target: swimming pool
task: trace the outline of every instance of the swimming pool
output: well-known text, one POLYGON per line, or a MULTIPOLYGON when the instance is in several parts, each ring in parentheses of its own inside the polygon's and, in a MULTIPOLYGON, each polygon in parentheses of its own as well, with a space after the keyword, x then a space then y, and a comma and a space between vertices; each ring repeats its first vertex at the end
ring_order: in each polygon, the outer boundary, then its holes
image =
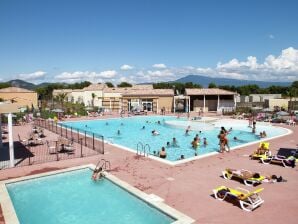
POLYGON ((20 223, 25 224, 62 224, 117 223, 142 223, 146 224, 153 223, 179 223, 179 217, 184 217, 184 221, 190 224, 193 220, 164 204, 161 207, 160 202, 146 202, 140 198, 144 197, 144 193, 134 189, 129 192, 126 188, 133 188, 124 183, 122 185, 114 182, 119 181, 115 176, 109 175, 101 180, 96 182, 91 180, 92 170, 88 168, 81 168, 66 172, 57 171, 58 173, 41 177, 24 180, 5 184, 20 223), (175 214, 169 214, 169 211, 174 211, 175 214))
MULTIPOLYGON (((168 125, 168 121, 183 121, 187 122, 186 119, 180 118, 178 119, 173 116, 138 116, 140 117, 120 118, 114 119, 96 120, 69 122, 63 122, 63 124, 74 129, 79 129, 82 131, 91 131, 103 135, 108 142, 136 150, 138 144, 140 141, 143 145, 148 144, 150 147, 151 154, 160 150, 162 146, 165 146, 167 153, 167 160, 172 161, 177 161, 183 154, 186 159, 191 158, 197 155, 199 156, 218 151, 219 147, 217 137, 221 126, 225 126, 227 130, 232 127, 232 130, 228 136, 230 148, 261 140, 260 139, 257 134, 252 133, 251 128, 247 127, 247 122, 240 121, 220 120, 212 122, 212 128, 204 130, 200 133, 198 129, 191 131, 187 137, 185 134, 185 129, 168 125), (196 134, 199 134, 201 141, 201 145, 196 151, 191 147, 191 143, 196 134), (177 138, 178 146, 174 146, 166 147, 167 142, 171 144, 173 138, 177 138), (206 138, 208 143, 206 146, 202 145, 202 138, 206 138), (158 131, 160 135, 154 136, 152 135, 152 130, 158 131), (237 141, 233 140, 235 136, 239 139, 237 141)), ((277 128, 272 126, 257 124, 256 133, 262 131, 266 131, 268 139, 274 137, 287 133, 286 129, 277 128)))

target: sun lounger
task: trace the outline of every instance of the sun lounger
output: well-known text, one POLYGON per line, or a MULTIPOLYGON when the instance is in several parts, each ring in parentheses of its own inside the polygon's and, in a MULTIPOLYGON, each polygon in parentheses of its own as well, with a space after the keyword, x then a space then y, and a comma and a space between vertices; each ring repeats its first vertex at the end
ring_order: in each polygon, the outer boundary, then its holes
POLYGON ((19 142, 26 146, 29 144, 29 139, 21 139, 20 135, 18 133, 18 136, 19 142))
POLYGON ((47 139, 46 142, 46 143, 48 150, 49 154, 56 154, 57 152, 57 150, 56 145, 50 145, 50 143, 47 139))
POLYGON ((252 173, 251 171, 243 170, 237 170, 227 169, 223 171, 222 172, 223 176, 225 179, 229 179, 229 180, 233 178, 237 178, 242 180, 244 184, 248 186, 252 186, 257 184, 261 184, 263 180, 267 179, 266 178, 265 176, 259 175, 255 177, 251 177, 247 178, 245 174, 246 172, 251 173, 252 173))
POLYGON ((264 157, 266 158, 261 158, 262 163, 264 164, 277 163, 281 164, 285 167, 295 167, 295 163, 298 162, 298 149, 293 149, 281 148, 276 155, 270 156, 264 157))
POLYGON ((271 155, 271 151, 269 149, 269 142, 261 142, 259 145, 260 148, 263 143, 264 145, 264 147, 266 151, 264 152, 266 153, 261 154, 255 153, 251 155, 250 156, 251 159, 258 159, 258 160, 262 158, 266 158, 271 155))
POLYGON ((214 195, 216 199, 222 201, 229 198, 232 199, 239 201, 240 205, 242 209, 249 212, 253 210, 262 204, 264 201, 259 195, 259 193, 264 189, 262 188, 261 188, 251 192, 245 189, 239 188, 234 189, 223 186, 221 186, 213 190, 214 195))

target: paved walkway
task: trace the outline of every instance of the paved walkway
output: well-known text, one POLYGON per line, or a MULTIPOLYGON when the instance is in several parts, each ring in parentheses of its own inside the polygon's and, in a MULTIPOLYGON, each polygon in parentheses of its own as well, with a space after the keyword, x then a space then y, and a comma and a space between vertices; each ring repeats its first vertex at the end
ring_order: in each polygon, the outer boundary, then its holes
MULTIPOLYGON (((297 191, 298 181, 297 175, 298 168, 287 168, 277 165, 264 165, 256 161, 249 160, 248 156, 258 145, 254 145, 235 150, 229 153, 221 154, 200 159, 176 166, 170 166, 148 158, 138 157, 133 153, 122 150, 110 145, 105 145, 105 154, 91 157, 74 159, 29 166, 15 168, 0 171, 0 179, 6 179, 75 166, 84 164, 95 163, 101 158, 110 160, 112 168, 111 173, 130 184, 147 193, 152 193, 164 198, 166 203, 196 220, 196 223, 282 223, 292 224, 297 223, 298 195, 297 191), (225 185, 231 187, 242 187, 251 190, 256 188, 246 186, 237 181, 231 180, 226 180, 221 177, 221 171, 228 167, 239 169, 241 168, 268 174, 275 174, 282 176, 289 181, 283 183, 267 184, 265 183, 259 186, 266 188, 260 195, 266 201, 262 206, 250 213, 242 211, 239 207, 225 201, 221 202, 213 198, 212 193, 213 188, 220 185, 225 185)), ((298 138, 298 131, 297 127, 291 127, 284 125, 283 126, 293 130, 293 134, 278 139, 270 140, 270 147, 274 154, 280 147, 293 148, 297 148, 298 138)))

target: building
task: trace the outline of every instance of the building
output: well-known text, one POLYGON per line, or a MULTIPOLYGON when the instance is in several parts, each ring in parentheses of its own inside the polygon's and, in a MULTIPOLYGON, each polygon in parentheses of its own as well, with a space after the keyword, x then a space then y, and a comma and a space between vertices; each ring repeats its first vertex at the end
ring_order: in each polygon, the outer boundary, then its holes
POLYGON ((134 85, 131 87, 117 87, 109 88, 103 84, 93 84, 89 86, 82 89, 69 89, 53 90, 53 96, 56 97, 60 94, 66 94, 66 101, 80 103, 84 103, 85 106, 92 106, 93 104, 98 107, 103 108, 107 111, 114 111, 118 112, 122 110, 129 111, 136 109, 141 109, 154 112, 158 112, 162 107, 167 111, 172 111, 173 105, 173 101, 174 91, 171 89, 154 89, 152 85, 134 85))
POLYGON ((236 99, 237 103, 246 103, 251 102, 249 103, 261 102, 265 102, 265 100, 270 99, 281 99, 282 97, 282 95, 280 94, 251 94, 247 96, 243 95, 238 95, 236 99))
POLYGON ((264 107, 267 108, 274 110, 276 109, 278 110, 282 108, 286 110, 291 109, 292 109, 292 105, 295 105, 295 101, 296 103, 298 99, 296 98, 292 98, 292 100, 291 100, 288 98, 284 99, 269 99, 265 100, 264 107))
POLYGON ((205 88, 200 89, 196 88, 188 89, 189 88, 185 89, 185 95, 190 97, 189 98, 189 110, 197 112, 201 110, 201 111, 205 112, 210 111, 215 111, 219 112, 226 111, 231 111, 235 110, 236 106, 236 99, 237 93, 221 89, 215 88, 209 88, 205 89, 205 88))
POLYGON ((38 106, 38 97, 36 92, 22 88, 16 87, 10 87, 6 88, 0 89, 0 98, 4 101, 9 101, 14 103, 21 107, 37 108, 38 106))
POLYGON ((107 86, 104 84, 92 84, 82 89, 59 89, 53 90, 53 96, 56 97, 60 95, 61 94, 66 94, 66 101, 71 102, 78 103, 82 103, 86 106, 91 106, 102 107, 103 89, 107 86))
POLYGON ((141 108, 141 109, 158 113, 162 108, 167 112, 171 112, 173 107, 173 104, 174 90, 170 89, 153 89, 153 87, 149 88, 145 88, 133 89, 129 89, 122 94, 123 104, 123 110, 131 111, 132 110, 136 108, 141 108))
POLYGON ((135 109, 148 110, 146 111, 159 112, 163 107, 167 111, 171 111, 173 107, 173 101, 174 91, 171 89, 153 89, 153 85, 135 85, 131 87, 119 88, 105 88, 103 95, 103 108, 113 111, 120 111, 122 110, 127 111, 131 111, 135 109))
POLYGON ((273 99, 281 99, 283 95, 279 94, 251 94, 247 96, 243 95, 239 96, 238 95, 236 100, 237 102, 237 107, 248 108, 266 108, 265 101, 273 99))

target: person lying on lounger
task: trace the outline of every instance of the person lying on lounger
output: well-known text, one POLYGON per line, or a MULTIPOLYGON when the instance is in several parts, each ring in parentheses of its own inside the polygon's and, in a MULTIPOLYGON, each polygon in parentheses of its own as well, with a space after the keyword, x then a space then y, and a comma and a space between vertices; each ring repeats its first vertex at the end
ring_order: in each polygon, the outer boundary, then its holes
MULTIPOLYGON (((252 179, 257 179, 261 177, 262 177, 262 175, 260 173, 256 172, 252 172, 247 170, 242 170, 244 169, 239 170, 227 168, 226 171, 227 172, 233 175, 243 179, 245 180, 252 179)), ((262 181, 267 182, 279 182, 283 181, 283 180, 282 176, 278 177, 276 176, 278 175, 263 175, 264 179, 262 178, 262 181)))

